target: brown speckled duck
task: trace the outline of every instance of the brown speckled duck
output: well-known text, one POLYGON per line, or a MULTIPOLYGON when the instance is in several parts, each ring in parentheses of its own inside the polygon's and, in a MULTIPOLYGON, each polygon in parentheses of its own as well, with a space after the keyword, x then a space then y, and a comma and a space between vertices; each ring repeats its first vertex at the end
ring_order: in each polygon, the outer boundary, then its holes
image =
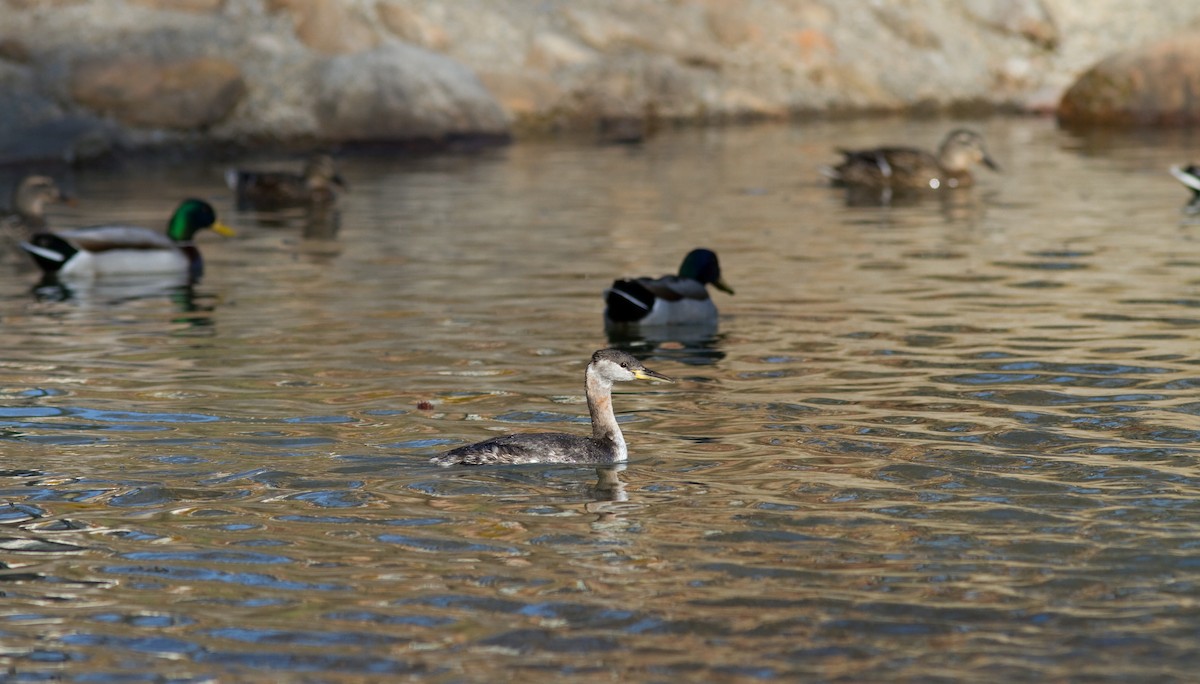
POLYGON ((11 203, 12 213, 3 218, 5 227, 20 228, 28 233, 46 228, 45 211, 46 205, 52 203, 62 203, 69 204, 74 203, 56 184, 50 177, 33 175, 24 178, 13 190, 11 203))
POLYGON ((45 230, 47 225, 45 214, 46 205, 53 203, 73 204, 73 200, 63 193, 52 179, 46 176, 34 175, 25 178, 15 187, 12 194, 11 213, 0 217, 0 261, 8 263, 26 264, 25 258, 18 248, 21 242, 30 238, 34 233, 45 230))
POLYGON ((904 147, 884 147, 861 150, 838 149, 844 156, 843 162, 835 167, 823 169, 823 173, 839 185, 898 190, 923 190, 966 187, 974 183, 970 168, 979 162, 993 170, 1000 170, 987 153, 982 136, 970 129, 956 129, 949 133, 939 147, 936 155, 922 150, 904 147))
POLYGON ((346 189, 345 182, 337 170, 332 158, 327 155, 316 155, 309 160, 302 173, 229 169, 226 173, 227 185, 236 192, 238 206, 253 206, 280 207, 330 203, 336 200, 338 189, 346 189))

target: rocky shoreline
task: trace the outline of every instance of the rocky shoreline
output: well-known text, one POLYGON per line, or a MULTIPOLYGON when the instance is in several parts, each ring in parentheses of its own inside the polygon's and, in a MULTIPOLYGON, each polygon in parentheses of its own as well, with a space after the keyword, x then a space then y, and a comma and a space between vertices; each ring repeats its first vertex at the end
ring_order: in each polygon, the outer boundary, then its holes
POLYGON ((477 138, 493 140, 556 131, 613 130, 636 138, 639 127, 670 122, 706 123, 854 112, 936 112, 956 109, 1057 112, 1071 119, 1109 123, 1184 123, 1200 121, 1175 86, 1192 75, 1173 55, 1194 56, 1200 33, 1200 3, 1169 0, 1140 8, 1114 0, 866 0, 789 2, 705 0, 247 0, 0 0, 0 163, 44 158, 77 162, 118 151, 190 146, 254 149, 477 138), (1099 108, 1122 109, 1141 114, 1088 118, 1099 108), (1110 70, 1076 83, 1100 62, 1110 70), (1147 82, 1158 93, 1152 100, 1138 88, 1147 82), (1184 112, 1146 115, 1158 106, 1184 112), (1152 52, 1154 59, 1136 59, 1138 49, 1152 52))

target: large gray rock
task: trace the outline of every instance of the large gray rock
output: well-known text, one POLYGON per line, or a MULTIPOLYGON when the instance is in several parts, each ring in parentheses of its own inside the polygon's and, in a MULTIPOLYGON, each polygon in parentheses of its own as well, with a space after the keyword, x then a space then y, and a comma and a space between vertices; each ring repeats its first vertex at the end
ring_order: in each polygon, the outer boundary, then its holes
POLYGON ((209 57, 187 59, 153 60, 148 58, 112 57, 107 59, 82 61, 73 67, 69 84, 70 93, 74 101, 87 110, 113 118, 120 124, 131 127, 182 130, 206 129, 227 118, 245 92, 246 86, 238 67, 227 60, 209 57))
POLYGON ((271 11, 290 18, 296 37, 307 46, 322 54, 329 55, 344 54, 372 48, 379 44, 381 38, 361 4, 337 0, 267 0, 267 6, 271 11))
POLYGON ((509 130, 510 117, 469 68, 445 56, 406 43, 372 24, 374 3, 351 0, 185 0, 96 0, 92 2, 0 0, 0 113, 8 124, 0 129, 0 161, 41 157, 78 159, 111 149, 210 142, 252 145, 315 141, 429 140, 461 135, 505 136, 509 130), (31 144, 31 138, 50 132, 52 139, 31 144))
POLYGON ((470 70, 447 58, 422 49, 398 43, 371 50, 337 57, 324 61, 317 73, 315 99, 319 136, 326 139, 347 141, 400 140, 407 138, 437 139, 456 134, 471 133, 501 136, 508 131, 509 117, 470 70))

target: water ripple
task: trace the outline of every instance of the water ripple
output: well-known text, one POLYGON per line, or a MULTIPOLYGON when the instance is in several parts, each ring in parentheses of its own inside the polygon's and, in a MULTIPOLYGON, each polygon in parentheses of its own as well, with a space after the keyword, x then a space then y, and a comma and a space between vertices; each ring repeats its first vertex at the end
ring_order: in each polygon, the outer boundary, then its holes
POLYGON ((139 565, 120 565, 102 567, 102 572, 118 575, 151 578, 161 581, 179 582, 184 581, 200 581, 233 584, 264 589, 276 589, 292 591, 341 591, 346 588, 342 585, 330 583, 312 583, 292 581, 258 573, 228 572, 207 568, 158 565, 151 566, 139 565))

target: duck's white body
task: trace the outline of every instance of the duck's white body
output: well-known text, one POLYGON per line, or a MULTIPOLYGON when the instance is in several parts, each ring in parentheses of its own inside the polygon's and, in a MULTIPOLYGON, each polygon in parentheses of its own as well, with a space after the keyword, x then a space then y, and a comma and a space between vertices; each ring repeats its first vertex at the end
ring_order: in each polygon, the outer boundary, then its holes
MULTIPOLYGON (((645 317, 636 322, 641 326, 680 326, 706 324, 717 320, 718 312, 714 302, 707 294, 704 286, 696 281, 687 281, 687 283, 696 286, 703 294, 703 298, 685 298, 672 301, 661 298, 656 298, 645 317)), ((606 325, 616 325, 616 321, 606 318, 606 325)))
POLYGON ((154 276, 179 274, 185 280, 190 268, 189 260, 179 251, 155 251, 113 250, 103 253, 80 252, 70 259, 58 273, 60 278, 81 279, 107 279, 149 275, 154 276))
MULTIPOLYGON (((161 233, 139 226, 106 225, 56 231, 56 235, 72 244, 78 251, 67 259, 58 271, 59 278, 91 279, 137 275, 188 274, 191 269, 191 260, 180 245, 161 233)), ((28 245, 25 249, 38 249, 28 245)))

